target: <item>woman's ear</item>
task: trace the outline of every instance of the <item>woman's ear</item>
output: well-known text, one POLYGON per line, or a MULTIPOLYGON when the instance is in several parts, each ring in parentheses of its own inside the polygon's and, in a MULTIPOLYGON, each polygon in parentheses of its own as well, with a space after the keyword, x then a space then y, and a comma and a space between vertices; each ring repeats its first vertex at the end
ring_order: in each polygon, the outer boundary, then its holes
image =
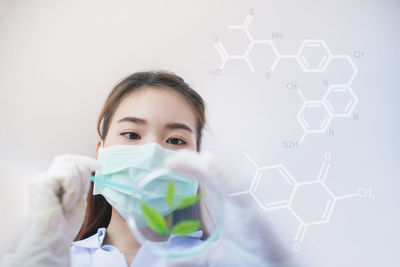
POLYGON ((97 161, 98 158, 98 152, 102 144, 101 140, 100 138, 97 142, 96 152, 95 155, 97 161))

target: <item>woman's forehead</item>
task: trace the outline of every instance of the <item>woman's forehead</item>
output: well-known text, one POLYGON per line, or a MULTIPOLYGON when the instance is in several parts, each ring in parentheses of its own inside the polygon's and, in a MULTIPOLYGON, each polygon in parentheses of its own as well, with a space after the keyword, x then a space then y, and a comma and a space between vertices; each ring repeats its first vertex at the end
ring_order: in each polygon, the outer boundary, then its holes
POLYGON ((154 122, 162 123, 177 122, 189 124, 190 127, 194 127, 196 123, 196 117, 194 109, 187 99, 179 92, 167 87, 144 87, 146 88, 141 88, 126 95, 119 105, 114 116, 113 121, 117 121, 125 117, 137 117, 149 121, 149 123, 154 122))

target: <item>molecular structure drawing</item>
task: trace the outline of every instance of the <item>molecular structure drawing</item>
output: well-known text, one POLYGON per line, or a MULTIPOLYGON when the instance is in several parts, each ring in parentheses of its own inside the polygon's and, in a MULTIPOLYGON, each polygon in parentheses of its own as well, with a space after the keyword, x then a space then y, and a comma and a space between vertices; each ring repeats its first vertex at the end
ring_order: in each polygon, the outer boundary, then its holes
POLYGON ((284 165, 277 165, 261 167, 257 165, 251 157, 244 151, 245 156, 256 169, 252 179, 251 184, 248 190, 233 193, 229 194, 232 198, 240 195, 249 194, 256 202, 263 211, 268 211, 280 209, 288 209, 298 222, 299 226, 295 235, 293 243, 293 251, 298 252, 309 227, 318 225, 328 223, 330 219, 335 206, 336 202, 344 199, 357 198, 364 198, 369 197, 374 200, 375 196, 370 188, 359 187, 355 193, 339 196, 335 195, 327 185, 326 180, 330 167, 331 153, 326 152, 317 177, 312 180, 302 182, 298 182, 291 174, 284 165), (317 195, 323 199, 313 199, 313 201, 320 203, 326 203, 322 206, 311 217, 297 206, 295 200, 305 195, 308 199, 310 197, 305 189, 310 188, 319 190, 320 194, 317 195), (271 188, 271 190, 275 190, 273 183, 279 180, 287 189, 282 191, 278 196, 274 196, 275 199, 266 199, 266 193, 260 192, 260 188, 271 188))
MULTIPOLYGON (((333 118, 339 118, 350 117, 358 102, 358 99, 352 88, 352 84, 358 72, 358 70, 352 59, 349 55, 333 55, 324 40, 304 40, 296 53, 297 54, 281 54, 276 47, 273 40, 255 40, 249 30, 250 25, 254 17, 254 10, 252 9, 241 25, 230 25, 227 29, 234 30, 242 30, 249 40, 249 44, 246 49, 242 54, 229 54, 226 50, 223 44, 219 41, 217 36, 214 36, 214 46, 222 60, 219 70, 219 73, 229 60, 244 60, 250 69, 253 73, 256 70, 248 56, 256 44, 264 44, 270 46, 275 58, 271 64, 269 70, 274 71, 281 59, 286 58, 293 59, 297 61, 303 72, 325 72, 332 59, 341 59, 346 61, 352 70, 351 76, 347 83, 341 84, 330 84, 325 94, 320 100, 307 100, 299 88, 297 91, 303 103, 296 117, 303 131, 303 133, 299 140, 301 144, 308 134, 321 134, 326 132, 333 118), (318 119, 314 120, 310 119, 312 114, 317 114, 318 119), (315 57, 309 58, 310 54, 315 57)), ((271 74, 267 72, 267 78, 271 74)))

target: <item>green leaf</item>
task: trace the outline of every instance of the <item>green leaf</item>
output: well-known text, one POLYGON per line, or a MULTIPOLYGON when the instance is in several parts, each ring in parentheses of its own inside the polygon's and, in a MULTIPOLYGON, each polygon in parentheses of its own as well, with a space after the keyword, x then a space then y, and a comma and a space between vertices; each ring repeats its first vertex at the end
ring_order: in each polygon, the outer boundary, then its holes
POLYGON ((200 222, 197 220, 185 220, 187 221, 182 221, 177 224, 173 227, 171 233, 177 235, 182 236, 187 235, 191 233, 196 232, 200 227, 200 222))
POLYGON ((166 200, 168 205, 171 206, 172 206, 173 202, 174 192, 174 184, 171 180, 168 185, 167 191, 166 194, 166 200))
POLYGON ((200 199, 201 195, 200 193, 196 194, 197 195, 182 198, 182 200, 177 209, 183 209, 194 204, 200 199))
POLYGON ((141 208, 144 215, 146 221, 150 229, 154 231, 159 234, 166 234, 167 230, 166 223, 163 217, 155 210, 150 206, 146 204, 142 203, 141 204, 141 208))

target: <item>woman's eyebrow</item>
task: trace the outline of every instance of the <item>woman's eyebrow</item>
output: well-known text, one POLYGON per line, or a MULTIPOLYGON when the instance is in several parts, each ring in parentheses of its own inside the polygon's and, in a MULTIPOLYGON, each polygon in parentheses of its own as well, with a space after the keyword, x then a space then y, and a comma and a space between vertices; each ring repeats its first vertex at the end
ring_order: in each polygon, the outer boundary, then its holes
MULTIPOLYGON (((191 133, 193 133, 193 131, 190 127, 183 123, 173 122, 165 125, 165 128, 170 129, 182 129, 187 131, 191 133)), ((148 122, 144 119, 143 119, 135 117, 125 117, 117 121, 118 123, 127 121, 139 124, 145 124, 148 122)))

